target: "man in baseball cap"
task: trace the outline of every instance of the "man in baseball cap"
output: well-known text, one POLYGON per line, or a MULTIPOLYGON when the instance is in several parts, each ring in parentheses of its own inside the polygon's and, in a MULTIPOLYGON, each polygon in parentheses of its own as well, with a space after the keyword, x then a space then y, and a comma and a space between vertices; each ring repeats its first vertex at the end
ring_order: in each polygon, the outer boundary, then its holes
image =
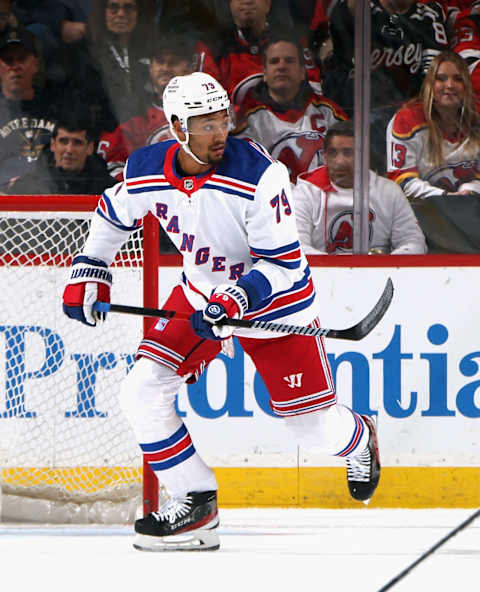
POLYGON ((10 29, 0 35, 0 55, 4 55, 5 52, 13 48, 22 48, 27 53, 38 55, 38 49, 36 45, 36 40, 34 35, 28 31, 21 31, 17 29, 10 29))

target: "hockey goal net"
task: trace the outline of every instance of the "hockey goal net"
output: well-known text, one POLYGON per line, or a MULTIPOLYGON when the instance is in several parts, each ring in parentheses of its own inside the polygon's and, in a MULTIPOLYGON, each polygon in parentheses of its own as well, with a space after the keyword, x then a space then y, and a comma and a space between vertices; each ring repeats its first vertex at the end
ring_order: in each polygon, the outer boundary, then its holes
MULTIPOLYGON (((90 218, 98 200, 97 196, 1 196, 0 201, 0 449, 1 520, 8 521, 67 523, 127 523, 132 521, 145 498, 154 495, 155 484, 146 484, 147 495, 143 495, 143 461, 133 434, 118 406, 117 397, 120 382, 133 364, 136 347, 145 328, 141 318, 111 314, 101 328, 91 328, 69 319, 63 314, 61 300, 69 265, 74 255, 81 251, 89 229, 90 218)), ((158 230, 155 219, 148 215, 142 229, 134 232, 118 254, 113 265, 114 281, 111 300, 134 305, 157 306, 158 248, 158 230), (150 256, 144 261, 144 249, 150 256)))

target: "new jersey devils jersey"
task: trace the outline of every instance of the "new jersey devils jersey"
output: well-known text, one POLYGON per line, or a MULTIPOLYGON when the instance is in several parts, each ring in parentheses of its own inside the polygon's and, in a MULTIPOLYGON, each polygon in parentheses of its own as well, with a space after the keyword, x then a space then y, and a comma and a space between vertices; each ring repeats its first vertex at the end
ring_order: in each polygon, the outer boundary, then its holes
POLYGON ((243 122, 237 129, 235 133, 238 137, 249 138, 262 144, 274 158, 284 163, 289 170, 291 182, 294 182, 299 174, 317 167, 323 164, 323 140, 328 129, 335 122, 347 119, 346 115, 342 109, 332 101, 323 96, 310 91, 299 96, 297 100, 286 108, 282 108, 274 103, 266 91, 259 91, 258 87, 248 92, 240 116, 243 122))
POLYGON ((175 162, 180 145, 173 140, 151 145, 134 152, 126 164, 124 182, 106 190, 99 202, 84 253, 110 263, 118 249, 131 231, 141 225, 143 217, 150 211, 154 214, 183 257, 183 288, 190 303, 197 309, 203 308, 213 289, 219 284, 234 283, 241 279, 249 298, 249 308, 245 317, 265 320, 278 319, 303 324, 312 322, 318 313, 316 297, 309 267, 300 247, 291 200, 291 191, 287 170, 281 163, 274 161, 258 144, 228 137, 224 157, 221 163, 206 174, 198 176, 179 176, 175 162))
POLYGON ((465 10, 458 14, 455 21, 452 42, 452 48, 466 61, 468 65, 474 92, 480 97, 480 3, 475 11, 474 8, 465 10))
MULTIPOLYGON (((232 36, 224 41, 219 50, 219 56, 216 61, 208 50, 204 49, 201 55, 202 63, 197 66, 217 79, 227 91, 232 102, 236 108, 241 105, 248 91, 257 85, 263 78, 263 49, 268 41, 268 30, 258 39, 253 40, 247 39, 242 30, 236 29, 232 36)), ((310 83, 317 92, 321 92, 321 74, 313 59, 306 40, 301 38, 300 42, 303 48, 303 54, 307 76, 310 83)))
POLYGON ((388 177, 400 185, 407 196, 411 198, 424 198, 443 195, 445 191, 452 192, 468 189, 480 193, 480 156, 477 151, 469 146, 467 139, 459 140, 454 140, 444 137, 442 146, 443 152, 443 163, 439 166, 434 165, 428 153, 428 128, 421 104, 417 102, 398 111, 389 123, 387 130, 387 149, 388 177))
MULTIPOLYGON (((301 243, 307 253, 316 254, 343 254, 352 253, 353 245, 353 189, 340 188, 330 181, 326 167, 321 167, 299 177, 293 193, 297 224, 301 243)), ((425 240, 412 209, 401 189, 393 182, 370 171, 369 186, 369 252, 400 254, 422 254, 426 252, 425 240)))
MULTIPOLYGON (((448 42, 445 26, 445 16, 442 6, 436 2, 423 3, 415 2, 405 14, 392 14, 385 10, 378 0, 371 0, 372 35, 371 44, 371 101, 373 107, 384 107, 403 102, 418 92, 425 73, 432 59, 441 51, 448 48, 448 42)), ((343 79, 336 73, 327 93, 345 108, 352 108, 353 98, 354 20, 346 0, 339 0, 331 11, 330 30, 338 72, 344 71, 345 75, 343 79), (340 84, 340 79, 347 88, 333 88, 335 84, 340 84)))
POLYGON ((161 107, 152 104, 144 116, 137 116, 121 124, 112 132, 103 132, 98 147, 98 153, 106 160, 110 175, 115 176, 119 181, 123 180, 123 169, 130 154, 137 149, 163 140, 172 138, 167 120, 161 107))

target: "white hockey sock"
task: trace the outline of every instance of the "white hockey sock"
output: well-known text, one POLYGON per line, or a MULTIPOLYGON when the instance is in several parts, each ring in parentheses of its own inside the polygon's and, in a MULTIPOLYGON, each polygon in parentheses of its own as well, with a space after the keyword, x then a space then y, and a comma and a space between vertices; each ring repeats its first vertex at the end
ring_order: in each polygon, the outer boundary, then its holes
POLYGON ((140 443, 144 456, 161 484, 166 488, 169 494, 173 496, 185 494, 192 491, 200 491, 217 490, 217 484, 215 475, 196 452, 193 443, 186 427, 182 422, 178 420, 179 427, 175 432, 166 438, 149 443, 140 443))
POLYGON ((298 444, 307 449, 320 451, 326 454, 346 457, 360 454, 366 447, 368 442, 369 432, 367 427, 359 415, 343 405, 336 404, 330 407, 311 413, 285 418, 285 424, 289 428, 298 444))
POLYGON ((180 495, 192 491, 201 491, 218 489, 214 473, 204 462, 195 450, 187 429, 175 411, 175 397, 185 380, 169 368, 146 358, 141 358, 136 363, 122 384, 119 401, 122 409, 130 423, 145 456, 160 482, 171 496, 180 495))

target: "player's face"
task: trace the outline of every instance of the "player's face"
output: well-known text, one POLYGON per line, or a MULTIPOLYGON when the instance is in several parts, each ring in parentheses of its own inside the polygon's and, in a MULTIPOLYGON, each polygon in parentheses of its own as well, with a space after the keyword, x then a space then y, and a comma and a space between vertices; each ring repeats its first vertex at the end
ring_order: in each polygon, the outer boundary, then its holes
POLYGON ((134 30, 137 24, 137 7, 136 0, 107 0, 105 15, 105 21, 107 29, 116 35, 128 35, 134 30))
POLYGON ((232 16, 234 21, 237 26, 242 28, 247 27, 254 27, 265 22, 267 16, 270 9, 271 0, 231 0, 230 5, 232 16))
POLYGON ((264 79, 270 90, 277 95, 284 96, 288 99, 293 98, 297 93, 303 80, 305 79, 305 70, 300 61, 297 49, 292 43, 282 41, 269 46, 265 58, 264 75, 264 79))
POLYGON ((201 160, 211 165, 217 164, 222 160, 226 145, 226 141, 230 127, 230 118, 226 109, 210 114, 193 117, 189 119, 189 146, 192 152, 201 160))
POLYGON ((433 98, 435 106, 446 109, 458 109, 463 102, 465 91, 465 85, 461 74, 456 65, 452 62, 444 61, 438 68, 433 88, 433 98))
POLYGON ((60 127, 56 138, 52 138, 50 144, 50 148, 54 155, 55 162, 56 166, 70 173, 77 173, 83 171, 87 157, 93 153, 93 143, 87 139, 86 130, 71 132, 60 127))
POLYGON ((2 80, 2 90, 7 97, 23 98, 23 94, 32 90, 33 77, 39 71, 39 62, 37 57, 33 54, 26 50, 23 46, 15 44, 7 48, 0 54, 0 76, 2 80))
POLYGON ((328 173, 331 181, 340 187, 345 188, 349 188, 353 187, 354 166, 354 138, 347 136, 334 136, 330 139, 328 147, 324 152, 324 157, 328 173))
POLYGON ((179 58, 173 54, 165 54, 160 56, 151 58, 149 67, 152 84, 157 96, 161 97, 166 86, 171 79, 176 76, 182 76, 191 73, 192 69, 192 64, 187 60, 179 58))

